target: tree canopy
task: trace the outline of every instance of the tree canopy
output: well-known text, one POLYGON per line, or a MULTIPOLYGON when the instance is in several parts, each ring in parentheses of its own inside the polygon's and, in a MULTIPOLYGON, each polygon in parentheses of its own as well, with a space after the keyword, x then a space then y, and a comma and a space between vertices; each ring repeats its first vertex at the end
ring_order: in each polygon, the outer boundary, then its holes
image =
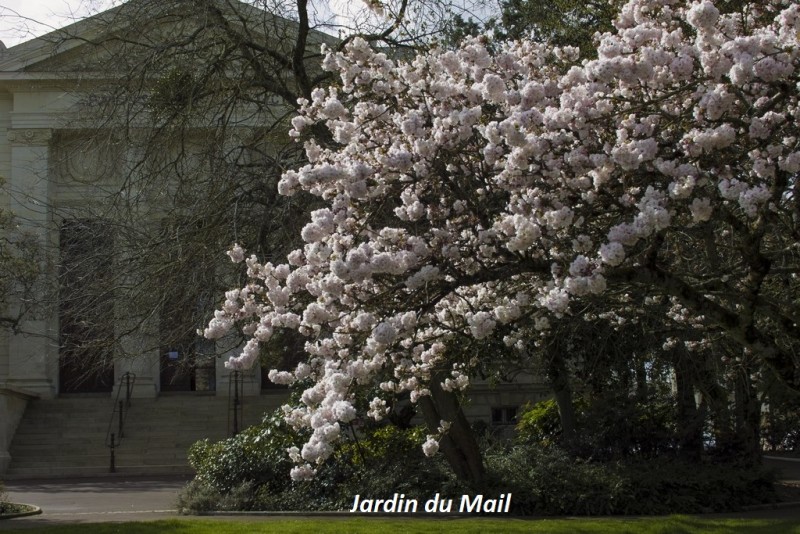
MULTIPOLYGON (((514 351, 524 354, 563 316, 628 323, 649 309, 696 334, 678 340, 690 352, 721 338, 745 356, 757 358, 771 374, 795 389, 799 386, 797 289, 800 212, 797 177, 800 165, 797 124, 800 9, 795 3, 759 2, 723 15, 711 1, 631 0, 620 9, 612 31, 599 37, 596 60, 580 60, 579 49, 523 40, 489 46, 484 37, 472 39, 454 51, 434 50, 407 61, 391 59, 358 38, 326 56, 324 68, 340 76, 338 86, 315 89, 302 105, 291 135, 303 141, 309 164, 282 174, 280 194, 311 193, 324 202, 301 231, 305 245, 289 254, 286 263, 263 263, 236 245, 229 256, 247 264, 248 284, 230 292, 204 335, 217 339, 238 323, 250 338, 241 355, 230 360, 233 369, 251 365, 275 329, 294 328, 307 336, 308 359, 291 372, 271 372, 275 382, 310 381, 299 406, 285 408, 292 425, 314 429, 308 444, 291 454, 298 463, 294 477, 312 476, 314 464, 329 456, 342 424, 357 417, 356 390, 373 384, 380 387, 367 412, 375 419, 385 417, 386 396, 406 391, 419 403, 465 389, 479 363, 500 361, 514 351), (324 124, 333 142, 323 145, 308 133, 324 124), (508 351, 481 351, 491 339, 501 341, 508 351)), ((432 454, 457 424, 443 416, 438 431, 432 429, 424 450, 432 454)))

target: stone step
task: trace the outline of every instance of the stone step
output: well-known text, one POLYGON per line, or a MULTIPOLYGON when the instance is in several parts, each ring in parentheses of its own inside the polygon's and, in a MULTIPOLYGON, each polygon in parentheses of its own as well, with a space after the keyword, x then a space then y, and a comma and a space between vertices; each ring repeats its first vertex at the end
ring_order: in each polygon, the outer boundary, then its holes
POLYGON ((195 473, 186 465, 127 465, 117 464, 114 473, 110 473, 108 461, 104 466, 81 467, 31 468, 13 468, 3 475, 5 480, 49 479, 81 477, 116 477, 166 475, 184 475, 189 476, 195 473))
MULTIPOLYGON (((51 469, 99 466, 107 466, 110 461, 110 451, 106 450, 95 454, 79 455, 66 455, 47 460, 36 458, 13 457, 11 467, 8 471, 12 473, 21 468, 47 468, 51 469)), ((187 454, 185 450, 176 450, 169 453, 149 454, 138 451, 132 451, 124 452, 116 449, 115 456, 118 464, 143 466, 148 465, 175 464, 183 465, 188 467, 187 454)))
POLYGON ((109 449, 100 443, 98 446, 85 447, 63 446, 59 448, 57 457, 52 455, 53 449, 40 448, 36 449, 29 448, 21 449, 16 447, 13 451, 12 457, 18 461, 25 459, 30 461, 34 460, 43 462, 52 461, 67 457, 77 457, 97 455, 107 455, 109 449))
POLYGON ((20 445, 35 446, 39 444, 48 444, 54 440, 63 439, 87 442, 103 442, 107 434, 105 427, 102 431, 81 432, 77 431, 67 431, 59 430, 47 432, 41 431, 37 429, 34 432, 26 431, 22 434, 18 433, 15 437, 14 445, 20 445))
MULTIPOLYGON (((99 476, 109 471, 110 451, 105 446, 113 402, 106 398, 70 398, 34 401, 30 403, 22 420, 10 448, 11 464, 4 477, 10 479, 68 476, 99 476)), ((170 395, 152 399, 133 399, 125 420, 125 434, 121 444, 115 451, 115 461, 118 472, 134 475, 191 474, 187 459, 188 448, 199 439, 208 438, 214 441, 227 437, 232 418, 227 397, 170 395)), ((266 412, 274 410, 282 404, 284 397, 272 395, 246 397, 240 407, 245 427, 260 422, 266 412)), ((118 429, 114 420, 112 430, 118 429)))

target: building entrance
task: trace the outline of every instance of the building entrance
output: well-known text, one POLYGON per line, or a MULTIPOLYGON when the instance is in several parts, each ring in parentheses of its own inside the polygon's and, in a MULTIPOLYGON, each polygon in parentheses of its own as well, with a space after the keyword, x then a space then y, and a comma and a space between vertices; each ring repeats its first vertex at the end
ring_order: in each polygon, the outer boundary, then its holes
POLYGON ((183 350, 179 347, 162 351, 161 357, 160 388, 162 392, 215 391, 215 358, 199 358, 190 350, 183 350))
POLYGON ((60 230, 59 301, 59 393, 111 392, 114 384, 113 356, 114 352, 114 309, 111 288, 113 284, 113 238, 106 225, 99 219, 72 219, 63 221, 60 230))

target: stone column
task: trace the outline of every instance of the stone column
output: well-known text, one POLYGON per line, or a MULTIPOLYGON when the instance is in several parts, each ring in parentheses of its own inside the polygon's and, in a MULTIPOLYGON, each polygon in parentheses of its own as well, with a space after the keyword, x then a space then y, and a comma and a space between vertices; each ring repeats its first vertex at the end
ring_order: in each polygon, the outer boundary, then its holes
MULTIPOLYGON (((121 386, 120 381, 125 373, 129 372, 135 375, 135 383, 132 392, 132 397, 143 398, 153 398, 158 395, 160 366, 158 335, 158 313, 148 317, 144 317, 128 307, 128 300, 124 297, 115 299, 114 305, 115 313, 114 327, 118 345, 114 363, 115 388, 112 395, 117 396, 117 389, 121 386)), ((139 281, 139 273, 129 273, 125 279, 125 286, 134 287, 139 281)), ((116 261, 123 263, 129 262, 125 251, 120 252, 119 247, 115 252, 117 256, 116 261)))
MULTIPOLYGON (((7 187, 10 192, 9 207, 21 229, 46 248, 49 241, 48 229, 51 218, 50 206, 49 151, 52 129, 17 129, 9 131, 8 137, 11 147, 10 175, 7 179, 7 187)), ((48 309, 47 295, 39 295, 42 301, 33 303, 40 307, 36 318, 23 321, 19 326, 19 333, 9 337, 9 362, 8 385, 34 392, 44 397, 55 396, 58 373, 58 339, 57 322, 52 309, 48 309)), ((20 304, 11 302, 11 313, 17 312, 20 304)), ((48 265, 41 265, 43 272, 47 272, 48 265)))

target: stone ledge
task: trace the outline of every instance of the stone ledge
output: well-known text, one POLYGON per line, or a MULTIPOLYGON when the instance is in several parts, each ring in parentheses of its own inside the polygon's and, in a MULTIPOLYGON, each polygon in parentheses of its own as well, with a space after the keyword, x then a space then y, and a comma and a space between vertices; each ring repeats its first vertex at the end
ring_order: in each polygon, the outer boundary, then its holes
POLYGON ((39 393, 5 383, 0 383, 0 395, 5 395, 18 397, 27 400, 39 399, 42 396, 39 393))

